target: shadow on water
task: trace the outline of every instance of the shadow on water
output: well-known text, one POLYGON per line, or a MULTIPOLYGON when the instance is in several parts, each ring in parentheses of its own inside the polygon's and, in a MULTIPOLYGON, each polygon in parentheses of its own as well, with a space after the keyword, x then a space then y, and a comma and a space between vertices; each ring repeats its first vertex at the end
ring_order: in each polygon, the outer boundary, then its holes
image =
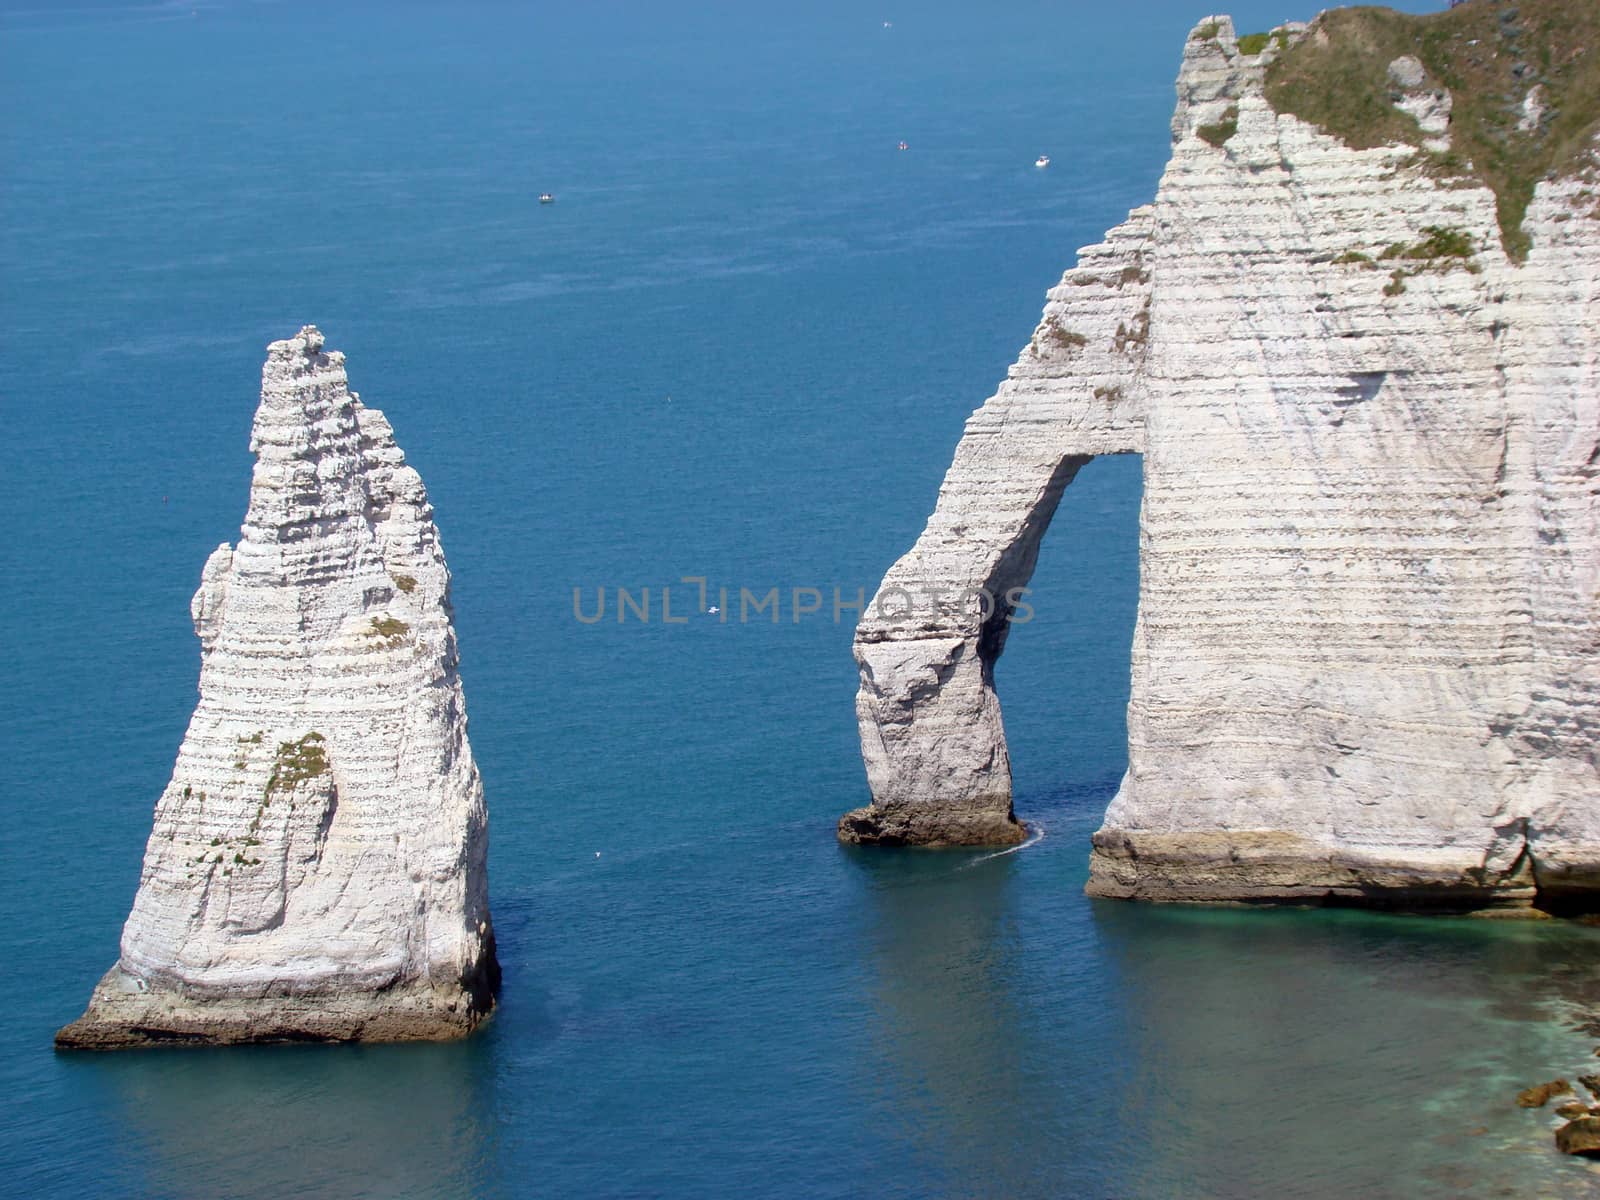
POLYGON ((1019 895, 1018 855, 874 849, 844 851, 862 884, 875 983, 871 995, 882 1087, 896 1096, 896 1142, 922 1175, 926 1194, 1023 1197, 1096 1194, 1112 1134, 1067 1157, 1047 1144, 1083 1124, 1071 1079, 1103 1053, 1104 1021, 1092 1013, 1068 1044, 1047 1041, 1029 974, 1050 965, 1033 960, 1040 946, 1029 936, 1030 918, 1019 895))
POLYGON ((873 1134, 910 1195, 1119 1197, 1123 1200, 1333 1200, 1344 1197, 1488 1198, 1506 1196, 1600 1197, 1600 1168, 1554 1151, 1554 1110, 1520 1110, 1513 1097, 1531 1083, 1595 1070, 1593 1018, 1600 1009, 1600 930, 1565 923, 1400 917, 1355 911, 1182 908, 1087 900, 1081 894, 1081 846, 1055 835, 1029 852, 990 858, 961 852, 844 851, 857 890, 868 969, 871 1052, 863 1066, 890 1116, 873 1134))
POLYGON ((1600 997, 1600 932, 1571 924, 1398 917, 1351 911, 1266 911, 1166 908, 1102 901, 1089 903, 1108 975, 1120 978, 1150 1154, 1185 1165, 1184 1196, 1230 1198, 1384 1196, 1403 1178, 1410 1196, 1600 1195, 1596 1168, 1553 1151, 1551 1113, 1517 1109, 1515 1092, 1533 1082, 1592 1069, 1593 1038, 1584 1032, 1600 997))
POLYGON ((122 1181, 124 1193, 189 1198, 351 1195, 492 1196, 494 1192, 495 1125, 489 1091, 491 1068, 486 1040, 482 1036, 454 1044, 394 1046, 280 1046, 142 1051, 66 1058, 122 1133, 122 1170, 139 1173, 122 1181))

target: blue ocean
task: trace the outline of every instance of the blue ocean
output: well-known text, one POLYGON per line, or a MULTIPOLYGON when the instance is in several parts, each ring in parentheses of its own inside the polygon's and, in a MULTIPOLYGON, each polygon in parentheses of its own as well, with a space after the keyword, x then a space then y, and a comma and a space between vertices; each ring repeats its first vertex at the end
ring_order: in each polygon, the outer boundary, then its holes
MULTIPOLYGON (((921 529, 968 413, 994 390, 1073 253, 1152 195, 1167 154, 1172 83, 1195 3, 644 4, 23 1, 0 8, 0 506, 4 516, 3 834, 0 838, 0 1194, 21 1197, 963 1197, 1163 1200, 1600 1195, 1596 1169, 1553 1152, 1548 1114, 1517 1109, 1516 1090, 1595 1061, 1600 928, 1315 911, 1184 910, 1085 899, 1088 840, 1121 775, 1138 568, 1139 460, 1095 461, 1067 491, 998 675, 1029 844, 1015 853, 859 851, 835 843, 834 820, 867 798, 853 715, 852 610, 921 529), (309 322, 347 354, 351 385, 386 414, 429 488, 451 567, 471 731, 491 813, 491 896, 505 980, 499 1013, 474 1039, 450 1045, 261 1048, 56 1055, 50 1041, 115 959, 152 815, 194 702, 199 658, 187 607, 209 550, 236 537, 250 482, 248 439, 265 345, 309 322), (688 580, 782 598, 781 619, 709 616, 688 580), (652 619, 579 621, 602 589, 652 590, 652 619), (794 613, 795 588, 821 594, 817 613, 794 613)), ((1241 30, 1313 14, 1240 0, 1241 30)))

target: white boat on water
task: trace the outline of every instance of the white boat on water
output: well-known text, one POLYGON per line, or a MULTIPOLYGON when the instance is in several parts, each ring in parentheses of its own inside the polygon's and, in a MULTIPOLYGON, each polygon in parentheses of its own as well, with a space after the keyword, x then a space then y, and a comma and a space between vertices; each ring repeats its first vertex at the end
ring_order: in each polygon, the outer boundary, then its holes
POLYGON ((1034 165, 1038 168, 1044 168, 1050 165, 1050 158, 1046 155, 1040 155, 1036 160, 1034 165))

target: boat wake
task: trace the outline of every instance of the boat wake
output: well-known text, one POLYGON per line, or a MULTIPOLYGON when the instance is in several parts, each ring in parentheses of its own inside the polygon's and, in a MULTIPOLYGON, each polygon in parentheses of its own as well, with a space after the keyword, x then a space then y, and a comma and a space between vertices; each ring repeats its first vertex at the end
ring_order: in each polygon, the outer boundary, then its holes
POLYGON ((1047 835, 1043 825, 1035 823, 1029 826, 1029 835, 1025 841, 1016 845, 982 855, 971 860, 958 869, 963 870, 970 869, 990 860, 1019 852, 1037 844, 1047 835))

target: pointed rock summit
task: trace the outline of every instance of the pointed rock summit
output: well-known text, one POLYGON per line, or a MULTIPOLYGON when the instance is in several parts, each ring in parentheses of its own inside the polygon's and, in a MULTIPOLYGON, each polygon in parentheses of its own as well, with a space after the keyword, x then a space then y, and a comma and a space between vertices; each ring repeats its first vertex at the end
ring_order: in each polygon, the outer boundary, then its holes
POLYGON ((84 1016, 56 1034, 59 1047, 107 1048, 153 1044, 272 1041, 449 1039, 467 1034, 492 1008, 499 979, 487 897, 487 821, 480 779, 470 750, 449 597, 449 576, 423 483, 397 447, 388 421, 348 389, 342 354, 324 350, 322 333, 310 326, 269 346, 251 444, 256 457, 248 510, 237 546, 220 545, 205 564, 191 611, 202 649, 200 698, 155 814, 138 891, 122 935, 120 958, 95 988, 84 1016))

